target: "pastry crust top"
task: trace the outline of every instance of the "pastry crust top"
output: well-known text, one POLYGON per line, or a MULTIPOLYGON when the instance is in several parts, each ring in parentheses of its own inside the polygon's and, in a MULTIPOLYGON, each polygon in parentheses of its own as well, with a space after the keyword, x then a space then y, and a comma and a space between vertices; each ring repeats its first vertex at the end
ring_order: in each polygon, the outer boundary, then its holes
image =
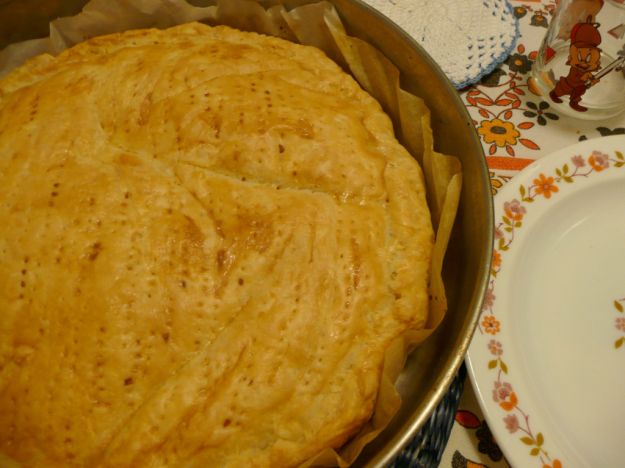
POLYGON ((226 27, 188 24, 164 30, 140 30, 93 38, 56 56, 38 56, 0 81, 0 451, 25 466, 286 466, 299 464, 327 447, 340 447, 371 415, 379 386, 384 352, 391 341, 409 328, 423 328, 427 315, 427 290, 432 233, 420 167, 394 137, 391 122, 374 99, 318 49, 226 27))

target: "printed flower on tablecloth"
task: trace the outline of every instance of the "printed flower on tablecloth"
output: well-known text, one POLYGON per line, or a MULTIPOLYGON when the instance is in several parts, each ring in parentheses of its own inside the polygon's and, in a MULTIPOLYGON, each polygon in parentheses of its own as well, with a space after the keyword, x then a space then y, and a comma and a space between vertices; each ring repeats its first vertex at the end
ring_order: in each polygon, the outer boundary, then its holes
MULTIPOLYGON (((621 135, 625 134, 625 128, 621 127, 617 127, 612 129, 605 127, 597 127, 596 129, 598 133, 602 136, 619 135, 621 135)), ((588 136, 586 135, 582 135, 579 137, 579 141, 584 141, 588 140, 588 136)))
POLYGON ((520 134, 513 123, 508 121, 503 121, 497 118, 490 120, 483 120, 477 130, 487 144, 494 144, 498 147, 502 147, 515 145, 520 134))
POLYGON ((556 114, 551 112, 547 112, 550 106, 547 102, 541 101, 537 106, 534 102, 528 101, 527 106, 530 110, 523 111, 524 116, 531 118, 536 118, 538 124, 542 126, 546 126, 547 122, 546 118, 553 120, 559 120, 559 116, 556 114))
POLYGON ((452 458, 452 468, 488 468, 487 465, 482 464, 471 460, 467 458, 463 455, 456 449, 452 458))
POLYGON ((487 455, 492 460, 496 462, 501 460, 503 458, 503 454, 501 450, 494 439, 490 430, 485 421, 484 420, 481 427, 476 431, 476 435, 478 439, 478 451, 487 455))
POLYGON ((482 78, 480 84, 487 87, 495 87, 499 85, 500 81, 503 76, 507 76, 506 72, 499 68, 497 68, 490 73, 482 78))
POLYGON ((500 188, 503 187, 503 182, 499 179, 497 179, 494 172, 492 171, 489 172, 491 184, 491 192, 494 197, 500 188))
POLYGON ((538 12, 533 15, 531 19, 530 25, 535 26, 547 28, 548 26, 548 20, 542 13, 538 12))
POLYGON ((527 8, 524 6, 516 6, 513 10, 513 15, 518 19, 523 18, 527 13, 527 8))
POLYGON ((615 320, 615 325, 616 329, 621 331, 624 332, 625 332, 625 317, 617 317, 615 320))
POLYGON ((458 409, 455 415, 455 421, 460 425, 465 428, 472 429, 476 429, 480 427, 482 422, 478 416, 474 412, 464 409, 458 409))
POLYGON ((496 173, 493 171, 489 171, 489 173, 491 184, 491 192, 493 196, 497 194, 498 190, 503 187, 504 183, 511 179, 511 176, 508 176, 496 173))
POLYGON ((519 421, 516 415, 514 414, 509 414, 503 419, 506 426, 506 429, 511 433, 515 433, 519 428, 519 421))
MULTIPOLYGON (((523 107, 523 102, 521 98, 526 93, 522 88, 527 86, 516 83, 522 80, 522 73, 518 71, 511 71, 497 76, 507 78, 503 83, 499 83, 499 78, 495 78, 488 88, 475 86, 468 91, 465 96, 468 110, 475 110, 485 120, 473 121, 482 140, 485 145, 490 145, 487 152, 488 155, 493 155, 497 152, 497 148, 504 148, 509 156, 516 156, 515 146, 520 145, 531 150, 540 150, 539 146, 530 138, 521 137, 521 133, 535 126, 534 122, 512 122, 515 113, 531 110, 523 107), (502 87, 501 92, 497 92, 496 96, 491 95, 490 89, 495 90, 502 87)), ((525 46, 521 44, 517 45, 518 57, 525 57, 525 46)), ((523 59, 517 68, 524 70, 523 59)))
POLYGON ((598 127, 595 129, 599 132, 601 136, 620 135, 621 135, 625 134, 625 128, 621 127, 617 127, 612 129, 605 127, 598 127))
POLYGON ((591 165, 593 169, 599 172, 609 167, 609 156, 606 154, 594 150, 588 160, 589 164, 591 165))
MULTIPOLYGON (((457 409, 455 416, 455 422, 460 426, 471 431, 476 430, 475 435, 478 440, 478 450, 482 453, 487 454, 491 460, 498 461, 502 459, 502 455, 501 451, 494 440, 485 421, 479 417, 472 411, 465 409, 457 409)), ((452 468, 487 468, 486 465, 468 459, 457 450, 455 450, 452 460, 452 468)))
POLYGON ((530 60, 525 54, 515 53, 511 54, 505 62, 508 66, 511 71, 518 72, 524 74, 530 71, 532 66, 532 62, 530 60))
POLYGON ((506 411, 511 411, 517 406, 518 400, 516 395, 512 388, 511 384, 507 382, 502 382, 498 380, 494 382, 493 396, 493 400, 498 403, 500 407, 506 411))
POLYGON ((535 190, 536 194, 541 195, 548 199, 551 197, 552 193, 555 193, 559 191, 559 188, 555 185, 554 181, 554 177, 548 177, 541 173, 538 179, 534 179, 535 190))
MULTIPOLYGON (((482 321, 482 326, 485 332, 492 335, 496 335, 500 330, 500 322, 492 315, 486 315, 482 321)), ((486 303, 486 299, 484 302, 486 303)))

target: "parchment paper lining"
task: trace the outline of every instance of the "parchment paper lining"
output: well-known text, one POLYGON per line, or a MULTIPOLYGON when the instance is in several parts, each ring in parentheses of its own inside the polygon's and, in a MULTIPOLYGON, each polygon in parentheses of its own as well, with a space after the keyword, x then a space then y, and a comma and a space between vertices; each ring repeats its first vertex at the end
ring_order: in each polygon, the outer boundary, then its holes
POLYGON ((346 444, 338 450, 327 449, 306 462, 303 466, 348 466, 354 461, 364 446, 373 440, 387 425, 400 406, 401 400, 393 384, 403 368, 408 353, 431 334, 443 319, 447 306, 442 276, 443 261, 458 206, 462 181, 462 171, 459 159, 435 152, 430 122, 430 113, 422 99, 401 89, 399 85, 400 72, 382 53, 368 43, 357 38, 348 36, 334 7, 325 1, 298 7, 288 11, 281 5, 265 8, 254 0, 221 0, 209 7, 195 7, 182 0, 93 0, 85 6, 82 13, 72 17, 60 18, 50 23, 50 37, 12 44, 0 52, 0 78, 34 56, 45 53, 55 55, 69 47, 95 36, 133 29, 150 27, 165 28, 192 21, 199 21, 210 24, 223 24, 243 30, 254 31, 317 47, 354 76, 361 86, 375 98, 394 121, 397 137, 421 165, 426 183, 428 202, 436 235, 431 264, 430 283, 430 309, 425 329, 410 330, 392 342, 386 352, 381 383, 374 412, 367 424, 346 444))

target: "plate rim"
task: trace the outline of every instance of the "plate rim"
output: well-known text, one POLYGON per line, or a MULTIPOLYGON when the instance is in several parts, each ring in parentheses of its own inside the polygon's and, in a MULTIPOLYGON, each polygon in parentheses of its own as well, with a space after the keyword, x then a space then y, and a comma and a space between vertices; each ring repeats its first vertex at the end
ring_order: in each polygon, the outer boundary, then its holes
POLYGON ((615 174, 615 169, 622 169, 616 177, 625 177, 625 135, 612 135, 575 143, 548 154, 535 161, 513 176, 493 197, 494 209, 494 224, 493 261, 491 265, 487 291, 476 329, 465 359, 469 379, 480 408, 491 431, 508 462, 513 466, 532 466, 554 468, 562 468, 563 464, 558 456, 567 454, 556 446, 548 443, 548 438, 540 430, 524 436, 500 429, 506 413, 512 415, 512 409, 520 408, 519 399, 512 387, 502 387, 510 382, 501 382, 499 378, 481 380, 486 372, 497 370, 507 375, 507 366, 501 358, 502 351, 501 342, 494 339, 499 333, 500 323, 496 321, 496 333, 484 335, 484 341, 477 338, 480 333, 480 322, 494 300, 493 290, 495 277, 501 264, 502 247, 507 247, 505 239, 498 232, 497 223, 505 216, 511 224, 503 226, 513 231, 522 227, 523 216, 528 205, 537 196, 547 199, 557 199, 560 184, 570 185, 579 176, 585 176, 586 183, 564 191, 571 194, 586 185, 594 183, 598 175, 615 174), (546 183, 539 193, 529 191, 530 183, 540 179, 546 183), (500 400, 495 401, 493 395, 493 381, 500 383, 500 400), (494 344, 491 350, 488 345, 494 342, 498 343, 499 348, 494 344), (601 154, 609 156, 607 160, 602 159, 601 154), (488 369, 478 370, 479 365, 488 369), (594 158, 594 152, 601 153, 594 158), (587 173, 577 171, 583 168, 587 173), (495 414, 498 405, 500 410, 495 414), (489 358, 487 348, 491 354, 489 358))

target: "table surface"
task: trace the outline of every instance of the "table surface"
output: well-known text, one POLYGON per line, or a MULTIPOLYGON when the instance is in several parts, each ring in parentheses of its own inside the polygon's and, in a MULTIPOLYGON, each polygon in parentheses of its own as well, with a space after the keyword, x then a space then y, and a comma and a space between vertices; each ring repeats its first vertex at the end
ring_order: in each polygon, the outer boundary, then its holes
MULTIPOLYGON (((557 150, 583 140, 616 134, 625 134, 625 114, 604 121, 585 121, 562 116, 553 111, 548 97, 537 96, 530 91, 527 84, 532 63, 547 29, 548 24, 556 5, 556 0, 509 0, 515 15, 519 19, 520 35, 515 48, 507 60, 479 83, 461 91, 460 95, 474 122, 484 148, 494 194, 519 171, 532 162, 557 150)), ((440 463, 439 467, 465 468, 485 467, 496 468, 509 466, 489 429, 479 406, 471 384, 467 376, 451 434, 440 463)))

